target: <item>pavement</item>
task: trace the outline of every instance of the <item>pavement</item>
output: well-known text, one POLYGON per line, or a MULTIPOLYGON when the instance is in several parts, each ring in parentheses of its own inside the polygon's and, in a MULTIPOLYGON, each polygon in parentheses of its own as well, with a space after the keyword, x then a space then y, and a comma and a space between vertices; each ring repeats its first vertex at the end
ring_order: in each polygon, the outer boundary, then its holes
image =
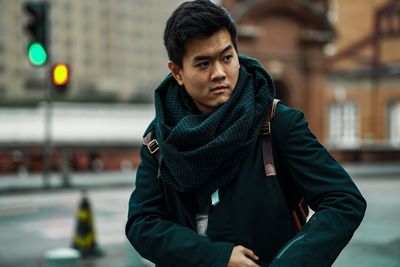
POLYGON ((355 178, 371 178, 371 177, 375 178, 379 177, 384 178, 400 178, 400 160, 399 162, 377 163, 350 163, 342 165, 351 176, 355 178))
MULTIPOLYGON (((127 242, 122 244, 115 244, 112 246, 101 247, 105 251, 102 256, 81 258, 81 257, 76 258, 76 257, 72 259, 70 256, 58 256, 58 258, 54 258, 47 260, 45 255, 41 258, 37 258, 37 259, 28 263, 20 263, 11 267, 154 267, 155 265, 149 261, 142 258, 127 242)), ((66 250, 70 248, 58 248, 54 250, 66 250)), ((4 266, 0 264, 0 266, 4 266)))
MULTIPOLYGON (((45 184, 42 174, 35 173, 33 174, 28 173, 8 174, 0 174, 0 194, 14 194, 19 192, 24 193, 32 191, 51 190, 76 190, 90 188, 90 189, 115 187, 124 186, 133 186, 136 174, 136 170, 127 170, 119 172, 90 172, 70 173, 67 186, 65 180, 60 173, 52 173, 45 184)), ((350 163, 342 165, 349 174, 355 178, 375 178, 379 177, 386 178, 400 178, 400 162, 392 162, 388 163, 350 163)))
POLYGON ((73 190, 90 189, 97 189, 115 187, 133 186, 136 175, 136 170, 125 170, 127 171, 109 172, 83 172, 69 173, 67 183, 65 178, 59 173, 51 173, 46 181, 44 181, 43 175, 36 173, 0 174, 0 195, 7 194, 25 193, 41 191, 73 190))
MULTIPOLYGON (((0 196, 8 194, 19 194, 45 192, 56 192, 59 190, 77 190, 88 189, 93 190, 114 187, 124 187, 128 186, 133 188, 136 174, 136 170, 126 170, 128 171, 116 172, 86 173, 70 173, 67 187, 65 181, 61 175, 57 173, 51 174, 46 184, 46 188, 41 174, 32 174, 24 173, 4 175, 0 175, 0 196)), ((127 240, 126 242, 106 247, 102 247, 106 252, 104 256, 96 258, 82 259, 78 261, 78 267, 107 267, 111 266, 116 267, 149 267, 155 265, 141 258, 138 253, 133 250, 127 240)), ((369 179, 372 181, 378 178, 393 179, 400 179, 400 162, 395 162, 391 163, 345 164, 343 166, 354 179, 369 179)), ((33 265, 20 267, 27 267, 50 266, 42 262, 38 262, 33 265)))
MULTIPOLYGON (((65 181, 61 174, 57 173, 52 173, 44 184, 42 174, 31 174, 25 173, 0 175, 0 197, 5 197, 15 195, 21 195, 30 194, 34 195, 49 194, 54 194, 65 191, 74 191, 89 190, 92 192, 96 190, 106 190, 112 188, 134 188, 134 182, 136 174, 136 169, 116 172, 103 172, 71 173, 68 180, 68 186, 65 185, 65 181)), ((6 267, 50 267, 54 266, 83 267, 145 267, 155 266, 152 263, 142 258, 132 247, 126 239, 124 242, 115 242, 108 244, 100 244, 100 249, 104 252, 103 255, 95 257, 80 258, 74 261, 69 258, 69 256, 62 255, 55 259, 50 260, 46 258, 46 253, 70 248, 58 247, 48 251, 38 258, 29 261, 23 260, 20 261, 16 260, 16 265, 6 267)), ((0 267, 4 267, 3 266, 0 260, 0 267)))
POLYGON ((155 265, 149 261, 145 259, 141 258, 141 256, 134 250, 130 244, 126 243, 127 244, 122 244, 118 245, 108 248, 107 253, 105 256, 94 259, 84 259, 79 261, 78 267, 139 267, 154 267, 155 265))

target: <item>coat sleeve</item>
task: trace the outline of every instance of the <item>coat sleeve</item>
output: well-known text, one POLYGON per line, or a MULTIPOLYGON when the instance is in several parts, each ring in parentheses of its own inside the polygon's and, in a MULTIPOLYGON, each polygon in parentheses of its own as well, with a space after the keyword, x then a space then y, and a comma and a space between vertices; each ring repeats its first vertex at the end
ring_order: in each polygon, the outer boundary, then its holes
POLYGON ((303 229, 278 252, 270 266, 289 266, 293 267, 300 266, 331 266, 346 245, 361 222, 365 212, 366 206, 365 200, 347 173, 318 141, 309 129, 303 113, 279 105, 281 110, 277 115, 277 129, 287 129, 278 142, 279 149, 283 148, 281 157, 291 180, 315 212, 303 229))
POLYGON ((145 258, 161 266, 204 266, 223 267, 227 266, 233 247, 231 243, 211 241, 206 237, 198 234, 189 228, 178 224, 170 219, 165 206, 164 195, 162 187, 157 180, 158 163, 154 156, 149 153, 148 148, 142 145, 141 154, 141 163, 138 169, 136 179, 136 187, 131 196, 129 201, 128 220, 125 228, 126 236, 134 248, 145 258))

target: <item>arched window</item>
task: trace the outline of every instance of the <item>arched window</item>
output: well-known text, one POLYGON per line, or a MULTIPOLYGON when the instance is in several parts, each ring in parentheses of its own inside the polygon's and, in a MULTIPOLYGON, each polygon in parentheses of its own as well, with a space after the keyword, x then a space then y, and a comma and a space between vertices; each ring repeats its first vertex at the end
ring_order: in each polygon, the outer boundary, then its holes
POLYGON ((359 122, 358 113, 358 109, 356 103, 352 102, 340 102, 331 104, 329 110, 329 143, 334 146, 343 147, 353 147, 357 146, 359 142, 358 133, 358 126, 359 122))
POLYGON ((390 143, 394 146, 400 146, 400 101, 395 102, 397 103, 392 104, 389 108, 389 129, 390 127, 389 138, 390 143))

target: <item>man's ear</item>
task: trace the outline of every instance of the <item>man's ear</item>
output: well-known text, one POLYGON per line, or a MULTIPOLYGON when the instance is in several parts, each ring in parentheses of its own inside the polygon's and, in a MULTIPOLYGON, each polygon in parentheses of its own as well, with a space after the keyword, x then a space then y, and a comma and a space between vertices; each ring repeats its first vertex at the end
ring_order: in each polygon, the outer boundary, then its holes
POLYGON ((176 80, 179 85, 182 86, 183 86, 183 80, 181 72, 181 68, 173 62, 172 61, 168 61, 168 67, 170 70, 173 76, 176 80))

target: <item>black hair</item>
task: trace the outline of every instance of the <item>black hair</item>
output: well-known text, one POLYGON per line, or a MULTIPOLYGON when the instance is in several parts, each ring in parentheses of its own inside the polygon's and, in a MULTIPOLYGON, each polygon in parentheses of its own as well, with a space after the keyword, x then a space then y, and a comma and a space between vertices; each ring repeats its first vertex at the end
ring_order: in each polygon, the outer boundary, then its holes
POLYGON ((237 52, 237 31, 235 23, 229 14, 224 8, 217 5, 208 0, 196 0, 182 3, 171 15, 167 21, 165 30, 164 31, 164 43, 170 60, 182 68, 182 59, 185 52, 185 44, 188 39, 199 37, 209 37, 220 30, 226 28, 230 34, 233 45, 237 52))

